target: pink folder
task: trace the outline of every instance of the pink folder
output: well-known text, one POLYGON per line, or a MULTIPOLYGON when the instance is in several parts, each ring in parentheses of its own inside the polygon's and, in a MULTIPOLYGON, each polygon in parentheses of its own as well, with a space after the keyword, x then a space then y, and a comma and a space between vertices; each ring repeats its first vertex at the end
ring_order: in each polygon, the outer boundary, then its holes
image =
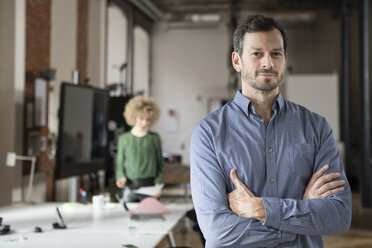
POLYGON ((136 216, 142 215, 143 216, 147 216, 149 217, 154 215, 154 216, 158 215, 167 214, 171 212, 160 202, 155 198, 151 197, 146 197, 141 201, 133 211, 128 211, 128 213, 131 217, 135 215, 136 216))

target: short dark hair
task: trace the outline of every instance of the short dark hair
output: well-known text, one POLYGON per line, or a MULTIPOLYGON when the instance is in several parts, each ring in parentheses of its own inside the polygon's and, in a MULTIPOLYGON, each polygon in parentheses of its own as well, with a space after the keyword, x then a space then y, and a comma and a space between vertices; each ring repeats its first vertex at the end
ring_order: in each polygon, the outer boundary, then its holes
POLYGON ((287 38, 286 34, 279 24, 275 20, 270 17, 268 17, 261 15, 250 15, 245 18, 237 27, 234 33, 233 37, 233 41, 234 51, 238 53, 241 57, 243 50, 243 42, 245 33, 250 33, 257 32, 266 31, 266 32, 274 30, 276 28, 282 33, 284 51, 286 54, 287 44, 287 38))

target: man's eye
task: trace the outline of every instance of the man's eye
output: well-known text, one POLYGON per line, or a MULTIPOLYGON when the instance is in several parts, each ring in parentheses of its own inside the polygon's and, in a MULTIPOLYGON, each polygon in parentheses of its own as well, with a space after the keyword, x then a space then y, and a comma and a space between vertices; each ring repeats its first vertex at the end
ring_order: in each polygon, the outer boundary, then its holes
POLYGON ((283 55, 279 52, 275 52, 274 55, 274 56, 278 56, 276 57, 281 56, 283 55))
POLYGON ((261 54, 259 52, 255 52, 251 54, 254 56, 259 56, 261 54))

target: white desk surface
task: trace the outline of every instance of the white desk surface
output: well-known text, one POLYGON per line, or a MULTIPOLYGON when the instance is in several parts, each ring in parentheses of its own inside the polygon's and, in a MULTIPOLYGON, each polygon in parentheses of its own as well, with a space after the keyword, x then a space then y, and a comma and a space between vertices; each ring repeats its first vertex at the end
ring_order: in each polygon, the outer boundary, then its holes
MULTIPOLYGON (((91 205, 72 205, 60 203, 47 203, 37 205, 4 207, 0 208, 0 215, 3 219, 3 224, 7 224, 11 225, 11 233, 4 235, 0 235, 0 248, 25 247, 25 248, 32 247, 39 248, 46 247, 51 248, 80 247, 98 248, 120 247, 125 244, 130 244, 135 245, 140 248, 146 248, 155 247, 174 227, 187 211, 192 208, 192 204, 170 204, 165 206, 170 210, 170 214, 164 215, 165 220, 159 219, 150 219, 138 221, 134 220, 130 220, 122 206, 118 204, 112 204, 106 205, 104 209, 97 211, 93 210, 91 205), (56 208, 58 206, 66 225, 68 229, 53 229, 52 223, 57 222, 56 213, 56 208), (36 226, 41 227, 43 231, 42 233, 32 232, 36 226)), ((131 209, 135 206, 130 204, 127 206, 131 209)))

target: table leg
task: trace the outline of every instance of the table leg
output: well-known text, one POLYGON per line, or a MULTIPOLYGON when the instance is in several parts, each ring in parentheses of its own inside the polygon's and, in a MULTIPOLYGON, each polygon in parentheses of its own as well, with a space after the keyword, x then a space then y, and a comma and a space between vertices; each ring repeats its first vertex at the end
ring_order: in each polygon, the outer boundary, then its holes
POLYGON ((168 234, 169 241, 170 245, 172 248, 177 246, 176 245, 173 235, 173 233, 171 230, 168 234))

